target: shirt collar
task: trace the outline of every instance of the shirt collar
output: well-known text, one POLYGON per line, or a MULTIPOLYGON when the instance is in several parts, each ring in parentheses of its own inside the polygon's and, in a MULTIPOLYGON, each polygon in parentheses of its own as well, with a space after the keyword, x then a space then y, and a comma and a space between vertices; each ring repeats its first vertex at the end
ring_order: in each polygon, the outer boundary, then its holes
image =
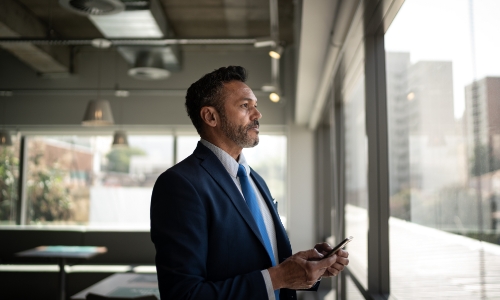
POLYGON ((226 152, 220 148, 209 142, 207 140, 201 139, 200 142, 214 153, 220 161, 224 167, 232 177, 236 178, 238 170, 239 164, 243 165, 248 175, 250 174, 250 169, 244 156, 243 151, 239 156, 238 162, 230 155, 226 152))

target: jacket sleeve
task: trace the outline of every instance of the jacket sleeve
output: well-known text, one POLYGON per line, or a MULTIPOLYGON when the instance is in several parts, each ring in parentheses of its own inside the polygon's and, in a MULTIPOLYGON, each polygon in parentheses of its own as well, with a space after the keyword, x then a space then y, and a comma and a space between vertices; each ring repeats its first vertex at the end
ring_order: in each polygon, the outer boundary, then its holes
POLYGON ((264 278, 260 270, 219 281, 211 281, 207 279, 207 262, 209 255, 209 224, 211 216, 208 208, 195 187, 198 183, 193 183, 179 173, 169 170, 161 175, 158 179, 153 190, 151 204, 151 237, 156 249, 156 263, 161 299, 202 299, 206 300, 215 299, 268 299, 264 278))

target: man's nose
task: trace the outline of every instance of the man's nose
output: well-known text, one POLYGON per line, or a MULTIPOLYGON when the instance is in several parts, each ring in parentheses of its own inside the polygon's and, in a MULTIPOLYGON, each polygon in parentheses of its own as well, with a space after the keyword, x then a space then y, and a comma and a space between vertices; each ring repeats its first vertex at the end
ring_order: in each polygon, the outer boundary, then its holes
POLYGON ((254 110, 253 115, 253 119, 258 119, 262 118, 262 115, 259 110, 255 107, 254 110))

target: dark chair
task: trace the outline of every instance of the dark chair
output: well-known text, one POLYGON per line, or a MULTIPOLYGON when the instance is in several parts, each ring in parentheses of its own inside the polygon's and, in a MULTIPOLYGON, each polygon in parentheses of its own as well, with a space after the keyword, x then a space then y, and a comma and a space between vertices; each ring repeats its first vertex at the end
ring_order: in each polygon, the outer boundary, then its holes
POLYGON ((96 294, 92 293, 88 293, 86 296, 86 300, 134 300, 158 300, 158 298, 154 295, 149 295, 134 297, 110 297, 96 294))

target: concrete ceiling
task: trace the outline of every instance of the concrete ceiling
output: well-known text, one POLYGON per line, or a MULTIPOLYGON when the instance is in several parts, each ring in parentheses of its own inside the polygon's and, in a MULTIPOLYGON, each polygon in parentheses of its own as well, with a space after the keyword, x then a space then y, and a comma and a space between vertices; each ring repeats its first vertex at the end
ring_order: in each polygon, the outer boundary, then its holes
MULTIPOLYGON (((166 16, 177 38, 250 38, 270 36, 269 0, 160 0, 166 16)), ((103 37, 99 31, 86 16, 77 15, 66 10, 59 5, 58 0, 14 0, 23 5, 48 27, 52 28, 58 37, 71 39, 103 37)), ((293 43, 293 1, 279 0, 280 39, 289 44, 293 43)))
MULTIPOLYGON (((255 38, 271 36, 270 27, 270 0, 158 0, 168 23, 169 30, 173 30, 175 38, 184 39, 208 38, 207 39, 255 38)), ((299 33, 300 39, 298 46, 296 96, 294 122, 304 125, 310 122, 321 83, 318 79, 324 71, 325 66, 331 41, 331 31, 340 0, 323 0, 295 2, 301 4, 301 16, 299 33)), ((88 39, 101 38, 104 36, 88 17, 68 11, 59 4, 59 0, 0 0, 0 37, 52 38, 69 39, 88 39)), ((39 46, 28 44, 20 44, 8 45, 4 44, 3 47, 34 69, 41 73, 69 72, 69 46, 39 46)), ((288 45, 294 44, 294 1, 286 0, 278 0, 279 26, 279 40, 288 45)), ((253 45, 218 45, 211 47, 223 51, 252 51, 253 45)), ((192 46, 183 45, 182 49, 187 50, 192 46)))

